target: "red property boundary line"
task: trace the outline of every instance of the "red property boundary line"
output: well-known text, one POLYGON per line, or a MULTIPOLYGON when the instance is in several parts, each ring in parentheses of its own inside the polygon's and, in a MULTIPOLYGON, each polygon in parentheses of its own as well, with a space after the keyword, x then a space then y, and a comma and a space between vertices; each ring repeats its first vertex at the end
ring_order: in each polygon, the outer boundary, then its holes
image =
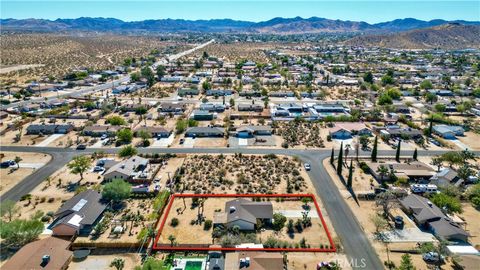
POLYGON ((336 247, 333 241, 316 199, 313 194, 172 194, 161 223, 152 249, 155 251, 183 251, 187 250, 192 251, 261 251, 284 252, 336 252, 336 247), (321 220, 322 225, 328 237, 330 248, 243 248, 221 247, 218 248, 214 247, 198 247, 180 246, 182 247, 174 246, 157 246, 159 238, 165 225, 172 206, 176 197, 193 198, 197 197, 204 198, 234 198, 245 197, 252 198, 256 197, 265 198, 302 198, 306 197, 312 199, 316 208, 318 214, 321 220))

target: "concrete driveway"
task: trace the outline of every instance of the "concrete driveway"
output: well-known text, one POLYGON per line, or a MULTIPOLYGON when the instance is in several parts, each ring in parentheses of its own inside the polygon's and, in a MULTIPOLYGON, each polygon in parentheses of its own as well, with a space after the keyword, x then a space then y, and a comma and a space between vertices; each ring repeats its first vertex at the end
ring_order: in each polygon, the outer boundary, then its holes
MULTIPOLYGON (((287 218, 302 218, 303 216, 302 214, 303 210, 279 210, 274 212, 279 213, 283 215, 287 218)), ((319 218, 318 214, 315 209, 312 208, 309 213, 308 216, 308 217, 313 218, 319 218)))
POLYGON ((34 146, 39 147, 43 147, 47 146, 51 143, 57 139, 62 137, 66 135, 64 134, 53 134, 49 136, 41 142, 34 146))

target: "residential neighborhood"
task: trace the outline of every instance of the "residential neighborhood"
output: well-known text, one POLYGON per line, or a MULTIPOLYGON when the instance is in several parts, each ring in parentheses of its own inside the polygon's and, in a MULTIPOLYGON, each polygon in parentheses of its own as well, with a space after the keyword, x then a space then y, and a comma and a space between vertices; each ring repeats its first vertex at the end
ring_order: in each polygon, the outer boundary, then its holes
MULTIPOLYGON (((455 13, 457 20, 444 21, 433 15, 432 20, 395 18, 389 22, 297 17, 255 21, 228 19, 155 19, 126 21, 107 16, 105 5, 97 10, 103 16, 68 19, 52 10, 59 19, 2 18, 0 80, 0 269, 127 269, 184 270, 425 269, 477 269, 480 262, 480 162, 480 49, 477 36, 480 17, 470 21, 455 13)), ((205 9, 196 3, 183 3, 182 9, 167 1, 165 13, 197 7, 199 15, 205 9)), ((248 17, 258 12, 273 13, 256 2, 240 3, 233 1, 231 11, 240 5, 256 7, 248 17)), ((426 9, 412 2, 408 13, 426 9)), ((135 18, 143 18, 137 7, 128 11, 135 18)), ((226 3, 219 1, 210 11, 214 12, 226 3)), ((323 12, 316 0, 308 4, 323 12)), ((275 7, 291 6, 289 0, 275 7)), ((115 3, 117 9, 131 3, 115 3)))

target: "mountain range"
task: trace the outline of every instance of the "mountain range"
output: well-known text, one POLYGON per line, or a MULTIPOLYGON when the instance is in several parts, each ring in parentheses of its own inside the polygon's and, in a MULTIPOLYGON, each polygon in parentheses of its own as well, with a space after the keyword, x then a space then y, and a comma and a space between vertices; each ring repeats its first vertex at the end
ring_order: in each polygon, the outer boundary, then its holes
POLYGON ((480 48, 480 26, 472 25, 464 25, 456 23, 450 23, 432 27, 401 32, 378 35, 359 35, 350 39, 344 43, 348 45, 368 47, 373 46, 392 48, 409 49, 430 49, 434 48, 453 49, 480 48))
POLYGON ((439 19, 427 21, 420 20, 412 18, 400 19, 381 23, 371 24, 365 22, 336 20, 316 17, 306 18, 297 17, 293 18, 282 18, 278 17, 267 21, 259 22, 240 21, 229 19, 195 20, 169 19, 148 20, 127 22, 113 18, 98 18, 82 17, 75 19, 58 19, 54 20, 38 19, 0 19, 0 26, 2 30, 21 31, 39 31, 46 32, 69 31, 123 32, 207 32, 218 33, 227 32, 250 33, 283 34, 324 33, 370 33, 377 34, 404 31, 438 26, 448 23, 458 23, 464 25, 480 25, 480 21, 447 21, 439 19))

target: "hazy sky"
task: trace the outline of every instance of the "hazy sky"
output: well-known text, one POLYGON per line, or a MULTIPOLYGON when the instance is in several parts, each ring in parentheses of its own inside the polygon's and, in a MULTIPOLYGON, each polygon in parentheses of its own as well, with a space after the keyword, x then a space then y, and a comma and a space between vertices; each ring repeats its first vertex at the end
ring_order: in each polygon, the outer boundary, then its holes
POLYGON ((278 1, 268 0, 215 0, 211 1, 195 0, 158 0, 122 1, 106 0, 100 1, 86 0, 82 1, 68 0, 56 0, 50 1, 32 0, 28 1, 20 0, 0 0, 0 13, 2 19, 9 18, 43 18, 48 19, 90 17, 111 17, 128 21, 171 18, 178 19, 208 19, 229 18, 238 20, 259 21, 267 20, 276 17, 309 17, 314 16, 335 19, 361 21, 372 23, 381 22, 401 18, 411 17, 425 20, 436 19, 456 20, 456 19, 480 21, 480 0, 472 1, 443 1, 425 0, 421 1, 401 0, 297 0, 283 0, 278 1))

